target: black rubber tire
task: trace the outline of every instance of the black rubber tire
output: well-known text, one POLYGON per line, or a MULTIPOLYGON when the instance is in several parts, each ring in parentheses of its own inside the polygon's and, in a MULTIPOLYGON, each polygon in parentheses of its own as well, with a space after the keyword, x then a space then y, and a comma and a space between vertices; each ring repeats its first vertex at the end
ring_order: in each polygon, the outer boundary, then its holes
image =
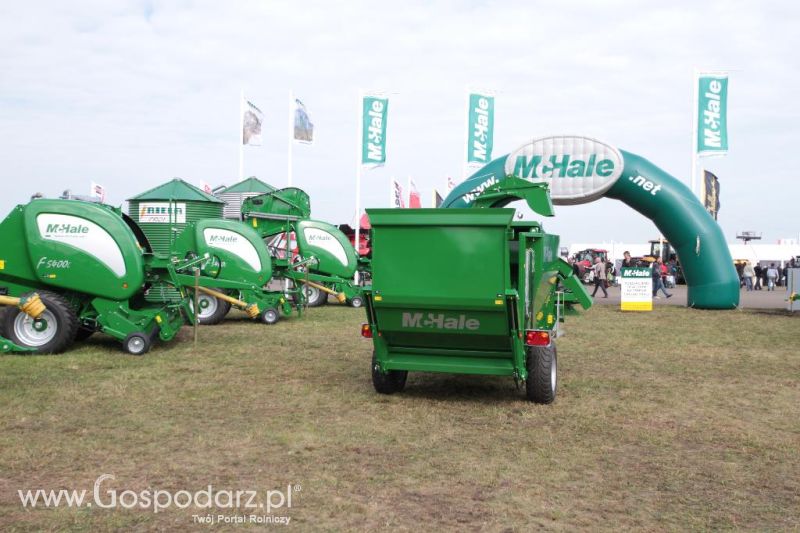
POLYGON ((280 318, 280 314, 277 308, 268 308, 261 313, 260 318, 261 322, 268 325, 273 325, 277 323, 280 318))
POLYGON ((309 295, 310 290, 306 290, 306 303, 308 307, 318 307, 327 304, 328 298, 328 293, 318 289, 314 288, 309 295))
POLYGON ((152 346, 152 335, 142 332, 135 332, 128 335, 123 342, 123 350, 130 355, 141 356, 147 353, 152 346))
POLYGON ((407 379, 408 371, 391 370, 385 373, 381 373, 377 366, 376 358, 373 351, 371 370, 373 385, 376 391, 381 394, 392 394, 396 392, 400 392, 404 389, 407 379))
POLYGON ((33 346, 18 337, 15 331, 14 324, 18 316, 26 314, 17 308, 9 307, 2 315, 4 336, 19 346, 35 348, 36 353, 45 354, 54 354, 63 352, 73 344, 79 326, 79 322, 76 312, 67 300, 59 294, 45 291, 37 291, 46 309, 54 318, 56 322, 56 334, 46 343, 39 346, 33 346))
POLYGON ((354 308, 361 308, 363 305, 363 298, 359 296, 356 296, 352 298, 350 302, 350 306, 354 308))
POLYGON ((76 342, 80 342, 84 341, 92 336, 97 330, 80 325, 76 331, 75 340, 76 342))
POLYGON ((526 365, 528 376, 526 383, 526 396, 529 401, 541 404, 550 404, 555 400, 557 389, 557 353, 555 343, 551 343, 548 347, 528 347, 526 359, 526 365))
MULTIPOLYGON (((211 314, 207 316, 199 318, 199 325, 216 325, 222 322, 229 312, 231 308, 231 303, 209 295, 203 295, 215 299, 217 304, 216 310, 211 314)), ((194 310, 194 297, 190 301, 190 305, 194 310)))

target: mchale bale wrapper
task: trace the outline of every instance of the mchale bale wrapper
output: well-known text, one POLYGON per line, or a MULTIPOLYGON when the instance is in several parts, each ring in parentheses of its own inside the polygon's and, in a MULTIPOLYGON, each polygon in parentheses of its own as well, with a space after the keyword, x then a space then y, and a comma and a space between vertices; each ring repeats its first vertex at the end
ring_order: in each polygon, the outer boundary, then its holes
POLYGON ((300 189, 291 187, 246 199, 242 205, 243 220, 254 229, 269 244, 275 267, 275 277, 291 281, 295 287, 304 286, 308 304, 312 308, 327 303, 328 295, 334 295, 340 303, 348 303, 354 307, 360 307, 363 303, 362 287, 353 281, 359 265, 355 250, 347 237, 334 225, 310 219, 310 201, 307 193, 300 189))
POLYGON ((0 323, 1 334, 19 347, 40 353, 58 353, 69 347, 74 340, 86 338, 95 331, 101 331, 121 341, 126 352, 139 355, 148 351, 154 339, 171 340, 183 324, 194 320, 186 294, 178 302, 155 305, 144 300, 143 289, 152 279, 168 279, 178 287, 178 272, 199 262, 171 262, 157 269, 147 265, 134 225, 127 222, 119 212, 109 207, 80 201, 39 199, 15 208, 0 225, 0 292, 12 297, 26 298, 36 291, 46 309, 37 317, 16 306, 4 309, 0 323))
POLYGON ((496 208, 524 198, 535 212, 545 216, 554 215, 546 185, 509 178, 485 190, 472 206, 486 209, 368 209, 372 229, 372 287, 365 290, 368 323, 362 327, 362 335, 373 339, 374 347, 371 369, 375 390, 387 395, 404 389, 408 372, 438 372, 510 376, 526 383, 527 399, 539 403, 553 402, 557 387, 557 358, 555 342, 562 319, 575 302, 588 309, 591 299, 568 263, 559 257, 559 236, 545 233, 538 222, 513 220, 515 210, 496 208))
MULTIPOLYGON (((198 307, 198 320, 200 324, 216 324, 222 321, 233 306, 242 309, 251 318, 257 319, 266 324, 274 324, 279 320, 281 311, 285 315, 291 314, 291 305, 281 292, 268 290, 267 286, 272 278, 272 261, 266 246, 257 233, 239 222, 217 219, 205 219, 188 224, 172 243, 172 257, 188 259, 209 257, 203 262, 202 277, 199 282, 198 307)), ((174 301, 176 292, 170 277, 165 277, 148 288, 146 297, 148 301, 174 301)), ((189 291, 193 290, 195 282, 194 276, 187 274, 177 274, 177 281, 189 291)), ((174 259, 156 254, 152 264, 165 266, 174 259)))

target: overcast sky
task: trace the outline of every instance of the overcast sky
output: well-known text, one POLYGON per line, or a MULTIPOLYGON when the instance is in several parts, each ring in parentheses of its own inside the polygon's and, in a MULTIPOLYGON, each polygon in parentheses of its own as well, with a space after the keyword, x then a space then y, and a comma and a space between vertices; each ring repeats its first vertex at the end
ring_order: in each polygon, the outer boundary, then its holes
MULTIPOLYGON (((231 184, 238 180, 239 91, 265 111, 264 146, 245 148, 245 171, 281 188, 287 182, 288 96, 291 90, 304 101, 316 126, 316 145, 294 147, 294 183, 310 192, 314 217, 336 223, 353 220, 359 88, 390 92, 386 167, 364 172, 362 194, 365 207, 387 207, 390 178, 414 178, 428 207, 433 186, 443 189, 447 175, 461 178, 465 141, 465 87, 478 86, 496 91, 495 156, 503 155, 532 138, 555 134, 585 134, 641 155, 687 183, 690 170, 693 69, 730 69, 728 157, 703 160, 722 180, 720 223, 730 241, 742 230, 762 231, 766 243, 800 234, 797 144, 800 139, 800 9, 796 2, 659 2, 569 2, 432 2, 409 0, 398 2, 153 1, 3 2, 0 10, 0 212, 4 213, 37 191, 55 197, 66 188, 85 195, 92 180, 105 185, 113 205, 178 175, 191 183, 231 184)), ((603 200, 580 207, 560 207, 544 227, 562 235, 562 243, 597 241, 642 241, 659 236, 654 224, 617 201, 603 200)))

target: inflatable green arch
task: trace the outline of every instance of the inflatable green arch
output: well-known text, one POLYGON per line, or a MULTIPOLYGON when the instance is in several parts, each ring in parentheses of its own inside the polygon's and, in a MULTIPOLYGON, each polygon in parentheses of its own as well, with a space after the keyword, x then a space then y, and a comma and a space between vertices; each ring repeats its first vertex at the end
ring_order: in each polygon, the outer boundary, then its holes
POLYGON ((658 229, 675 248, 681 263, 688 288, 688 306, 703 309, 730 309, 738 306, 740 293, 738 275, 721 229, 692 192, 680 181, 642 157, 616 148, 595 139, 579 136, 555 136, 532 140, 511 153, 492 161, 454 188, 441 206, 451 208, 468 207, 478 193, 509 176, 536 181, 544 181, 549 184, 553 205, 575 205, 589 202, 605 197, 619 200, 653 221, 658 229))

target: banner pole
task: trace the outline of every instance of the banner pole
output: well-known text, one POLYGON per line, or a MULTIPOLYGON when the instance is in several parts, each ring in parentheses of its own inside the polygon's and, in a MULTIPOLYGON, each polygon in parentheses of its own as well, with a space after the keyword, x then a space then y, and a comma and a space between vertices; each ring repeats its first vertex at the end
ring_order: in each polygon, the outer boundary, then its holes
POLYGON ((469 105, 470 107, 470 95, 471 89, 468 84, 465 88, 465 99, 464 104, 465 116, 464 121, 467 138, 466 142, 462 141, 464 148, 464 154, 462 162, 462 181, 468 176, 469 155, 469 151, 471 136, 469 120, 470 112, 469 105))
POLYGON ((289 106, 288 129, 289 133, 288 142, 288 186, 291 187, 293 180, 293 139, 294 135, 293 126, 293 91, 289 90, 289 106))
POLYGON ((244 105, 244 94, 243 89, 241 89, 240 96, 239 126, 238 136, 239 158, 239 181, 243 180, 243 166, 244 152, 243 135, 243 131, 244 123, 243 125, 244 105))
POLYGON ((698 114, 699 110, 698 105, 698 89, 699 81, 698 70, 694 68, 693 75, 693 99, 692 108, 693 112, 692 121, 692 149, 691 172, 691 190, 694 195, 697 195, 696 189, 697 173, 696 171, 698 155, 697 149, 698 121, 698 114))
MULTIPOLYGON (((356 202, 355 225, 355 240, 354 245, 357 257, 359 257, 360 241, 360 204, 361 200, 360 195, 362 167, 363 121, 363 91, 359 89, 358 96, 358 119, 356 127, 356 134, 357 138, 356 149, 356 202)), ((358 269, 354 275, 354 282, 358 284, 359 280, 358 269)))

